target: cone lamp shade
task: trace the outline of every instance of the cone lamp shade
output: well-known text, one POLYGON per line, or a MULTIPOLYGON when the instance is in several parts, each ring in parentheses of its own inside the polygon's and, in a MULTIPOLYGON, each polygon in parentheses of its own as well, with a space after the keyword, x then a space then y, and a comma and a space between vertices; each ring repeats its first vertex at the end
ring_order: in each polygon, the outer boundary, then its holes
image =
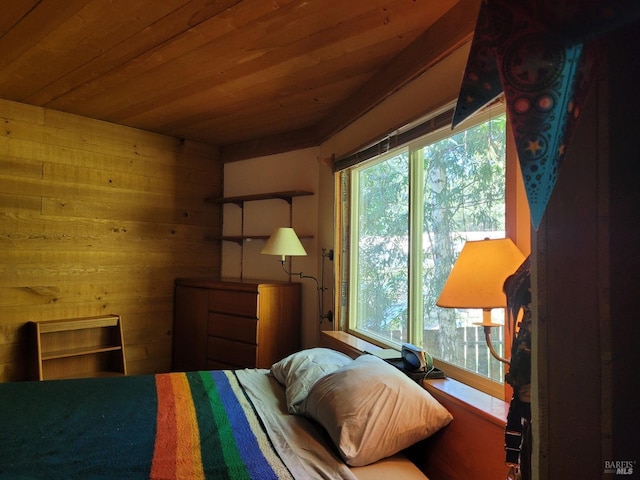
POLYGON ((507 277, 514 273, 524 260, 524 255, 509 238, 502 239, 486 239, 478 241, 467 241, 453 267, 436 304, 441 307, 468 309, 483 309, 502 308, 506 307, 506 296, 503 290, 503 286, 507 277))
POLYGON ((526 258, 509 238, 502 239, 486 239, 478 241, 467 241, 454 265, 450 274, 436 303, 439 307, 466 309, 483 309, 482 323, 474 323, 483 327, 487 346, 492 356, 499 361, 509 365, 509 360, 501 357, 492 345, 490 333, 492 327, 498 327, 503 325, 491 322, 491 309, 506 307, 507 300, 503 288, 505 280, 516 271, 526 258))
POLYGON ((285 261, 285 256, 306 256, 307 254, 296 233, 293 228, 285 227, 278 227, 272 234, 267 241, 260 254, 277 255, 281 256, 282 263, 285 261))

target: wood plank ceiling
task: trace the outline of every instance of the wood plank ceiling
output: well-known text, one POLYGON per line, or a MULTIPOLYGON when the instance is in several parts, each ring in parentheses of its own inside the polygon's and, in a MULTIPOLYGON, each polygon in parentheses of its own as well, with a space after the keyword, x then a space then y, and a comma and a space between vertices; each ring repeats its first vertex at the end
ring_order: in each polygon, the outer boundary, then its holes
POLYGON ((471 38, 479 0, 18 0, 4 3, 0 23, 0 98, 35 105, 220 146, 225 161, 318 144, 471 38))

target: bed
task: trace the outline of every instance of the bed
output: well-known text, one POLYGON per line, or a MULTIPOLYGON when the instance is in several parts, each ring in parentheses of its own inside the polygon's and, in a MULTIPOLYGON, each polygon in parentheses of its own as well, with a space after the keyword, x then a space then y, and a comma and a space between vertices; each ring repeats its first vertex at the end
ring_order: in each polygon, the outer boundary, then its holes
POLYGON ((427 478, 400 453, 406 447, 435 433, 451 421, 451 414, 420 387, 376 357, 369 355, 354 359, 335 351, 319 348, 295 353, 268 369, 222 370, 0 384, 0 479, 136 479, 140 478, 165 479, 372 479, 395 474, 404 479, 427 478), (416 415, 425 421, 415 422, 416 415))

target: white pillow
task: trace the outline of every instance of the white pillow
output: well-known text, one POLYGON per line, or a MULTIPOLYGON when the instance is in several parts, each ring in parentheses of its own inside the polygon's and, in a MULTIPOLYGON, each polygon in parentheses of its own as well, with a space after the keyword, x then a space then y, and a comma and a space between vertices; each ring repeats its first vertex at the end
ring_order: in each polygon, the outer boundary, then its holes
POLYGON ((272 374, 285 388, 287 407, 288 412, 294 414, 302 414, 302 404, 306 398, 309 390, 318 379, 353 361, 349 356, 331 349, 317 347, 294 353, 272 365, 270 370, 272 374))
POLYGON ((309 392, 304 406, 305 414, 319 423, 326 429, 346 463, 352 466, 363 466, 394 454, 431 435, 445 426, 453 419, 452 415, 422 387, 393 366, 373 355, 362 355, 350 363, 318 380, 309 392))

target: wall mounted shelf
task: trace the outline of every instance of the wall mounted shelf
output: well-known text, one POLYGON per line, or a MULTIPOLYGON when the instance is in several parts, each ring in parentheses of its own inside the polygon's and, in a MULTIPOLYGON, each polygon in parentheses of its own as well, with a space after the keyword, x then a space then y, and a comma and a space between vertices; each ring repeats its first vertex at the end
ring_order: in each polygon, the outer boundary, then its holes
MULTIPOLYGON (((241 246, 244 241, 261 240, 267 240, 269 237, 269 235, 246 235, 244 236, 227 236, 207 237, 208 240, 220 240, 232 242, 236 243, 241 246)), ((311 235, 297 235, 301 239, 309 239, 314 237, 311 235)))
MULTIPOLYGON (((278 199, 287 202, 292 208, 293 198, 297 197, 313 195, 313 192, 302 190, 290 190, 288 191, 283 191, 227 197, 209 197, 205 198, 205 202, 219 204, 232 204, 236 205, 242 209, 246 202, 278 199)), ((244 241, 259 240, 265 240, 269 238, 270 234, 266 235, 246 235, 243 233, 240 235, 226 235, 211 237, 207 237, 206 240, 220 240, 234 242, 241 246, 244 241)), ((314 238, 312 235, 303 235, 297 235, 302 239, 314 238)), ((290 207, 289 223, 290 227, 292 223, 292 210, 290 207)), ((241 225, 244 233, 244 215, 243 215, 241 225)))
MULTIPOLYGON (((224 197, 206 197, 204 202, 218 204, 230 204, 238 206, 241 212, 240 226, 241 230, 240 235, 224 235, 212 237, 205 237, 206 241, 221 240, 238 244, 241 250, 240 257, 240 278, 243 278, 244 252, 244 243, 254 240, 267 240, 272 232, 262 235, 249 235, 245 234, 245 212, 244 207, 246 202, 270 200, 280 200, 284 201, 289 205, 288 226, 293 227, 293 198, 313 195, 313 192, 304 190, 288 190, 286 191, 280 191, 224 197)), ((313 238, 313 235, 297 235, 302 239, 306 239, 313 238)))
POLYGON ((254 201, 274 199, 280 199, 285 201, 290 204, 291 204, 294 197, 313 195, 313 192, 300 190, 289 190, 291 191, 286 191, 263 193, 229 197, 207 197, 204 201, 211 203, 216 203, 220 204, 227 203, 232 203, 241 206, 246 202, 250 201, 254 201))

